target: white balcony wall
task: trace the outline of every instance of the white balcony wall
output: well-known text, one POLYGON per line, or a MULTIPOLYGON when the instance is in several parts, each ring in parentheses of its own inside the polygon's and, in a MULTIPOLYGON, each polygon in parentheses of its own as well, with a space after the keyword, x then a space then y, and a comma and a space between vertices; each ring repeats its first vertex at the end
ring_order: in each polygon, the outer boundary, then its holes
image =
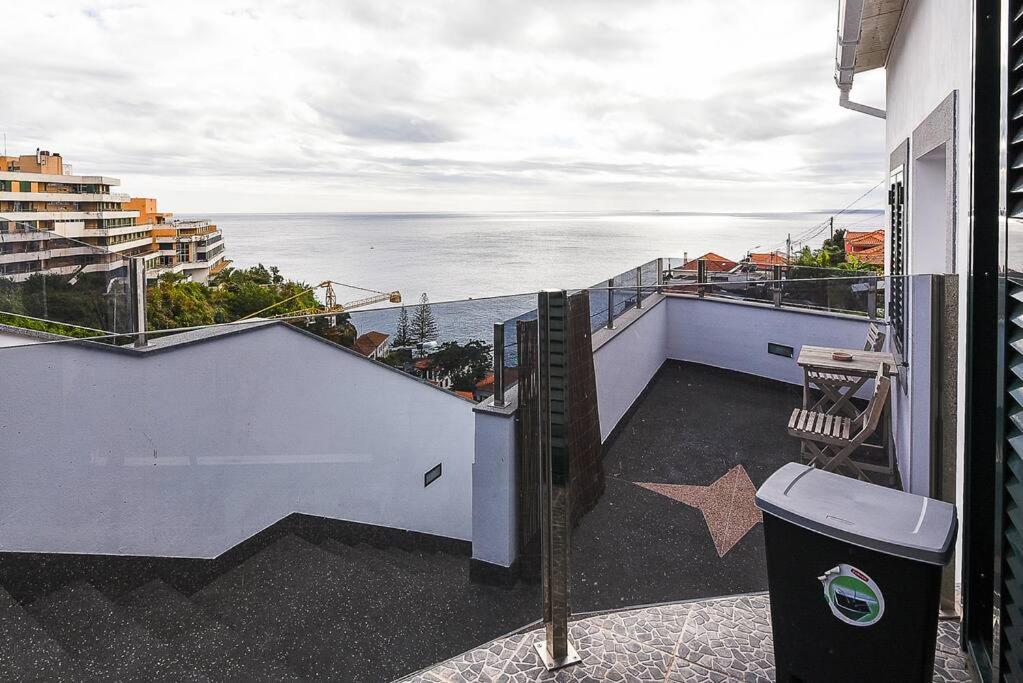
POLYGON ((669 307, 664 296, 655 296, 646 302, 643 309, 630 310, 615 320, 615 330, 601 329, 593 334, 594 357, 599 417, 602 441, 606 440, 614 429, 639 397, 667 358, 667 346, 666 333, 669 307))
POLYGON ((0 401, 0 549, 10 551, 214 557, 293 511, 462 539, 471 538, 471 470, 474 452, 474 404, 279 323, 167 349, 143 352, 98 350, 75 344, 28 346, 0 350, 0 376, 7 395, 18 399, 0 401), (424 473, 442 463, 443 476, 424 488, 424 473))
POLYGON ((766 304, 698 298, 694 296, 670 296, 667 323, 667 358, 703 364, 799 385, 803 384, 803 370, 795 363, 802 345, 826 346, 841 348, 863 348, 869 321, 863 318, 787 308, 778 309, 766 304), (793 358, 768 353, 768 342, 793 347, 793 358))

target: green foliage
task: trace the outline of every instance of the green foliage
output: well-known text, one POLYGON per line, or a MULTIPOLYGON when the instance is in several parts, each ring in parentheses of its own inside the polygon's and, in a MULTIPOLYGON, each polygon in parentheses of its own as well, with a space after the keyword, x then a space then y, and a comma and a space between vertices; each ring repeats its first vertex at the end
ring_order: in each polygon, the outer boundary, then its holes
POLYGON ((209 289, 206 285, 186 281, 183 275, 171 274, 164 274, 157 283, 147 288, 147 327, 154 330, 210 325, 217 321, 217 310, 211 299, 209 289))
POLYGON ((435 339, 438 333, 438 326, 431 307, 426 293, 424 292, 421 296, 419 305, 417 306, 411 321, 411 337, 414 342, 420 343, 435 339))
POLYGON ((73 329, 77 327, 93 328, 86 334, 80 333, 73 336, 95 336, 99 331, 120 332, 129 328, 129 299, 123 277, 109 276, 103 273, 80 273, 73 277, 35 273, 22 283, 0 277, 0 312, 14 315, 10 324, 31 329, 42 329, 37 325, 29 325, 30 320, 19 316, 28 316, 46 321, 42 326, 51 325, 44 332, 59 328, 73 329))
POLYGON ((5 313, 0 313, 0 324, 69 337, 82 338, 97 336, 102 333, 85 328, 32 319, 5 313))
POLYGON ((393 338, 393 346, 397 346, 401 347, 411 345, 413 341, 409 316, 406 307, 402 304, 396 326, 395 334, 393 338))
POLYGON ((444 376, 450 377, 453 384, 453 389, 463 391, 472 391, 477 383, 481 380, 491 371, 493 362, 492 351, 492 346, 480 340, 472 340, 463 345, 456 342, 444 342, 437 351, 430 355, 435 367, 444 376))

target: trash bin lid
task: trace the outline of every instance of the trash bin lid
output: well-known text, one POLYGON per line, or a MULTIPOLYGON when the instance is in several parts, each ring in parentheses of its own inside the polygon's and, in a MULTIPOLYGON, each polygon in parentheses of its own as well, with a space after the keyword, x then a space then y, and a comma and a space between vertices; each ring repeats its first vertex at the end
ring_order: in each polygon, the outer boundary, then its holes
POLYGON ((957 529, 956 506, 944 502, 880 486, 795 463, 789 463, 778 470, 760 487, 756 495, 757 506, 764 512, 806 529, 840 541, 880 552, 926 563, 945 565, 951 556, 957 529))

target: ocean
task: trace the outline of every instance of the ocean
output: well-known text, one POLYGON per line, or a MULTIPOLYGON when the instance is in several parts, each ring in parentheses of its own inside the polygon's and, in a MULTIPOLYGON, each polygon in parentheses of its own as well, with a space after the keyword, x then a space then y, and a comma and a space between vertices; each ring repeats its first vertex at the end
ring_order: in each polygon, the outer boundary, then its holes
MULTIPOLYGON (((797 237, 828 220, 829 213, 698 214, 671 212, 634 213, 504 213, 482 214, 430 213, 208 214, 185 217, 208 217, 223 230, 227 255, 238 268, 262 263, 277 266, 285 277, 314 284, 327 279, 378 291, 400 291, 406 304, 417 304, 422 293, 428 295, 439 323, 441 340, 491 339, 492 323, 519 317, 535 307, 535 292, 545 288, 576 289, 588 287, 657 258, 690 258, 712 251, 737 261, 749 251, 783 250, 787 233, 797 237)), ((351 313, 359 333, 373 329, 392 334, 397 309, 379 305, 351 313)), ((858 210, 837 216, 834 227, 862 230, 883 226, 882 211, 858 210)), ((339 303, 364 298, 364 291, 336 287, 339 303)), ((807 242, 816 247, 828 234, 826 227, 807 242)))

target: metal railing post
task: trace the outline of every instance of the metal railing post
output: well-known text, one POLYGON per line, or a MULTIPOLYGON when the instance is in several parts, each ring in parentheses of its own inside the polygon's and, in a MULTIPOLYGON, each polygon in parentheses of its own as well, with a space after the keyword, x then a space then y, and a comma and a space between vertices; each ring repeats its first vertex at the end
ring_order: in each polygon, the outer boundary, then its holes
POLYGON ((570 405, 568 399, 569 375, 567 294, 560 290, 544 290, 538 296, 540 448, 542 493, 541 536, 545 639, 534 644, 547 669, 557 669, 580 661, 578 654, 568 641, 570 525, 569 506, 570 465, 568 432, 570 405))
POLYGON ((698 296, 702 298, 705 296, 705 284, 707 281, 706 259, 699 259, 697 262, 697 272, 698 292, 698 296))
POLYGON ((641 310, 642 306, 642 266, 640 266, 635 268, 636 278, 636 307, 641 310))
POLYGON ((877 281, 876 277, 872 277, 868 283, 867 298, 868 317, 872 320, 875 320, 877 316, 877 281))
POLYGON ((503 323, 495 323, 493 333, 494 375, 494 396, 493 405, 496 407, 501 407, 505 405, 505 360, 504 354, 505 342, 505 331, 503 323))
POLYGON ((773 291, 773 303, 776 308, 780 308, 782 303, 782 267, 779 265, 772 265, 772 276, 774 280, 773 291))
POLYGON ((612 278, 608 280, 607 287, 607 321, 606 325, 607 329, 614 329, 614 279, 612 278))
POLYGON ((139 347, 147 347, 146 302, 146 266, 144 257, 131 257, 128 262, 129 270, 129 280, 131 323, 131 330, 135 339, 134 346, 139 347))
POLYGON ((657 275, 656 281, 657 289, 657 293, 659 294, 663 293, 663 287, 665 279, 664 276, 664 259, 659 257, 656 261, 657 275))

